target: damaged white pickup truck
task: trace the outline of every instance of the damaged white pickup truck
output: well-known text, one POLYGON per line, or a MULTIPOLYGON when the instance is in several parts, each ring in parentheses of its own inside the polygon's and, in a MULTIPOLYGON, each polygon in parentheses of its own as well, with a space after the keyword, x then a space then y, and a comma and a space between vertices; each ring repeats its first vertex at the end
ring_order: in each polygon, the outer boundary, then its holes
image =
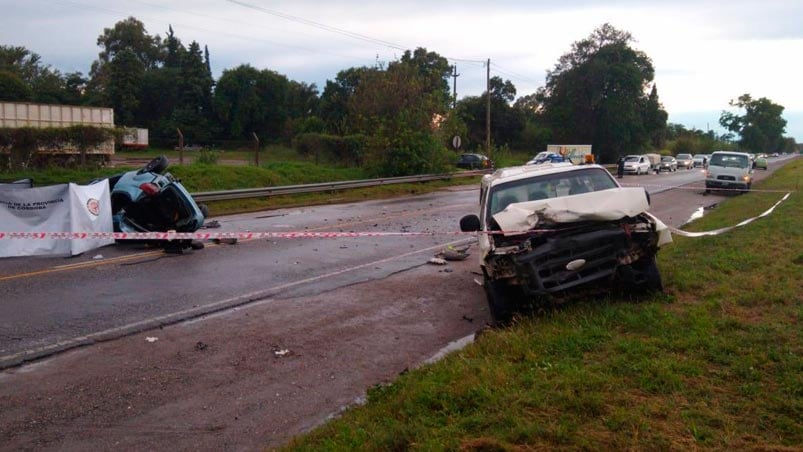
POLYGON ((573 165, 569 163, 546 164, 504 168, 482 178, 479 215, 467 215, 460 220, 461 231, 479 231, 480 263, 484 276, 484 285, 491 313, 496 323, 505 324, 518 310, 542 301, 559 302, 570 297, 620 287, 640 292, 662 290, 661 279, 654 259, 659 247, 672 241, 670 232, 665 224, 647 212, 650 198, 643 188, 621 188, 607 170, 598 165, 573 165))

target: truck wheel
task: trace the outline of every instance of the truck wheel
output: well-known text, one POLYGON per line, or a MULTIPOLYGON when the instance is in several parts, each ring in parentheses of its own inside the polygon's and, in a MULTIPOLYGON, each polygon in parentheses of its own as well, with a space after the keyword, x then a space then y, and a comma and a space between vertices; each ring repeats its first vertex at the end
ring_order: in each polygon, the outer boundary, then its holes
POLYGON ((520 291, 517 288, 508 286, 496 281, 492 281, 486 276, 484 279, 484 286, 488 303, 494 326, 504 326, 509 324, 515 313, 516 297, 520 291))
POLYGON ((636 291, 645 293, 654 292, 663 292, 662 281, 654 255, 649 257, 644 257, 633 264, 632 265, 633 269, 641 276, 634 282, 636 291))

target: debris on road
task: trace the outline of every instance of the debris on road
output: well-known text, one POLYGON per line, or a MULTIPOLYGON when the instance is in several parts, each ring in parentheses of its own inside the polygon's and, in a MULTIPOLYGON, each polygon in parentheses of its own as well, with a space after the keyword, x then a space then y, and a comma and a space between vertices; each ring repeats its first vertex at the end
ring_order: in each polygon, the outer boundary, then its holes
POLYGON ((94 261, 95 260, 99 260, 104 258, 104 256, 100 254, 93 256, 94 261))
POLYGON ((145 340, 150 343, 153 343, 159 340, 158 339, 157 337, 146 337, 145 340))
POLYGON ((444 250, 439 253, 436 257, 440 257, 448 261, 458 261, 465 260, 470 254, 467 252, 471 245, 461 248, 456 248, 452 245, 448 245, 444 250))
POLYGON ((220 228, 221 226, 218 220, 212 220, 206 223, 200 228, 205 229, 220 228))
POLYGON ((428 261, 429 264, 438 265, 447 265, 447 263, 445 259, 437 257, 432 257, 434 258, 430 258, 428 261))
POLYGON ((198 341, 195 345, 195 349, 198 351, 203 351, 207 349, 209 345, 201 341, 198 341))
POLYGON ((237 244, 237 238, 216 238, 211 241, 216 244, 226 244, 233 245, 237 244))
POLYGON ((286 349, 281 349, 277 350, 274 350, 274 356, 279 357, 283 357, 288 355, 289 353, 290 355, 290 350, 286 349))

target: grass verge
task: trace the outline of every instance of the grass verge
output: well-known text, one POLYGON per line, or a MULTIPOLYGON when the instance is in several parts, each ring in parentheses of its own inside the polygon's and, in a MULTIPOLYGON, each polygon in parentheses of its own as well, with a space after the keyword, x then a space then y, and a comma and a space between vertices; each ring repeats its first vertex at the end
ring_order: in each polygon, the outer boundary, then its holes
MULTIPOLYGON (((511 328, 486 332, 474 344, 442 361, 405 374, 393 383, 370 389, 366 405, 348 410, 343 416, 288 444, 287 450, 428 450, 631 449, 646 450, 727 449, 792 450, 803 444, 803 349, 801 321, 803 302, 803 196, 797 191, 768 217, 721 236, 695 239, 681 238, 660 253, 659 260, 667 292, 639 302, 613 298, 574 303, 534 317, 521 319, 511 328)), ((692 227, 700 231, 734 224, 767 208, 780 198, 777 193, 754 193, 732 197, 692 227)), ((794 188, 803 170, 803 160, 792 161, 762 184, 762 188, 794 188)))

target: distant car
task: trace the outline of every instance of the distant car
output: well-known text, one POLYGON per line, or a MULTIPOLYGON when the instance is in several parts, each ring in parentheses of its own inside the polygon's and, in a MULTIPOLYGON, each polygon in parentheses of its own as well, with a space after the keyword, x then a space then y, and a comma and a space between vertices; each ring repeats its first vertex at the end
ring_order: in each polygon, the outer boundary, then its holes
POLYGON ((669 156, 663 156, 660 161, 658 169, 660 173, 660 171, 666 171, 673 172, 677 171, 678 163, 675 157, 669 156))
POLYGON ((696 167, 704 168, 706 167, 709 159, 710 159, 710 155, 706 154, 696 154, 693 158, 693 167, 698 168, 696 167))
POLYGON ((532 159, 525 164, 529 165, 545 163, 558 163, 567 161, 563 156, 555 153, 543 152, 538 154, 532 159))
POLYGON ((705 192, 708 193, 713 189, 725 189, 750 190, 753 178, 752 174, 753 172, 748 153, 718 151, 713 154, 709 162, 707 170, 705 172, 705 192))
POLYGON ((467 153, 460 156, 456 164, 457 168, 472 169, 493 169, 493 163, 488 157, 481 154, 467 153))
POLYGON ((536 162, 543 161, 544 158, 550 154, 550 152, 548 152, 544 151, 537 154, 531 159, 525 163, 527 165, 536 164, 536 162))
POLYGON ((682 168, 689 169, 693 168, 694 164, 693 162, 693 158, 691 154, 682 153, 677 155, 676 158, 677 164, 677 168, 682 168))
POLYGON ((753 164, 753 167, 757 169, 762 169, 767 170, 768 168, 768 162, 766 158, 767 157, 763 157, 759 156, 755 160, 753 164))
POLYGON ((624 158, 624 173, 629 174, 633 174, 637 175, 644 174, 649 174, 651 167, 650 161, 646 156, 642 155, 629 155, 624 158))

